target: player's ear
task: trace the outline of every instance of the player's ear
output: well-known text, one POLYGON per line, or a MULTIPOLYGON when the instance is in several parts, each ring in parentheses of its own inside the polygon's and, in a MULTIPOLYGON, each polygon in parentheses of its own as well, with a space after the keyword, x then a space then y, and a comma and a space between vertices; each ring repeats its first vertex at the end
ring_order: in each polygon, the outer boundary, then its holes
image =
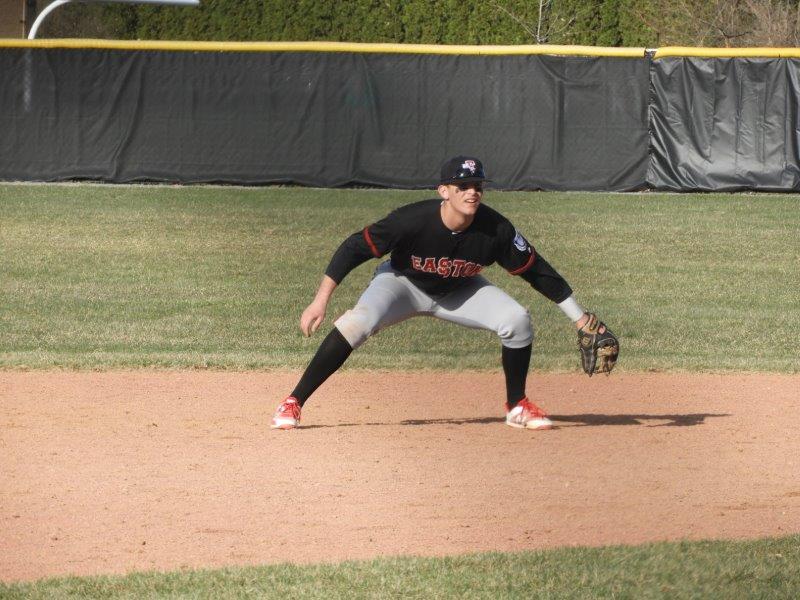
POLYGON ((449 189, 447 185, 442 184, 438 186, 437 191, 440 197, 445 200, 449 199, 449 189))

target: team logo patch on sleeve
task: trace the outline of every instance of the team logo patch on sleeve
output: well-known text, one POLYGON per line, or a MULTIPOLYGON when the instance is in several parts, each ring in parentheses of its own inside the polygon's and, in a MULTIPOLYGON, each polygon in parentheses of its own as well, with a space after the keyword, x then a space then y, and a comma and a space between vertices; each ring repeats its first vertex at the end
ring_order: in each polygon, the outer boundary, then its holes
POLYGON ((529 244, 522 234, 521 234, 515 230, 515 236, 513 242, 515 247, 521 252, 530 251, 530 247, 529 244))

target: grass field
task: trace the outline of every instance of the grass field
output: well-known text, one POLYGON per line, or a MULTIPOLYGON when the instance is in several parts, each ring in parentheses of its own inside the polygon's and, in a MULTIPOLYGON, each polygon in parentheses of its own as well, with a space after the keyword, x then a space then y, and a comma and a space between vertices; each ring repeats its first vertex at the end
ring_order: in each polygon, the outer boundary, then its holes
POLYGON ((540 552, 478 554, 445 558, 399 558, 309 566, 287 565, 205 571, 191 571, 165 574, 139 573, 121 577, 63 578, 24 584, 0 585, 0 597, 7 599, 130 598, 189 598, 202 599, 251 598, 355 599, 402 598, 480 598, 496 600, 511 598, 586 599, 709 598, 735 599, 760 598, 795 600, 800 589, 800 536, 770 540, 743 542, 658 543, 635 547, 569 548, 540 552))
MULTIPOLYGON (((342 238, 402 204, 427 197, 421 192, 271 188, 63 185, 0 185, 0 369, 78 369, 161 368, 273 369, 302 368, 322 337, 304 340, 296 326, 301 311, 310 300, 330 256, 342 238)), ((580 302, 597 311, 622 339, 620 370, 763 371, 800 372, 792 336, 800 279, 800 215, 794 195, 628 195, 488 192, 486 202, 505 213, 572 285, 580 302)), ((748 542, 705 542, 432 559, 406 558, 310 567, 282 566, 202 572, 134 574, 123 578, 63 579, 0 587, 0 598, 126 598, 353 597, 740 598, 796 598, 800 589, 800 537, 748 542)), ((498 345, 490 335, 418 318, 382 333, 355 354, 347 368, 499 369, 498 345)), ((521 281, 493 267, 487 275, 531 309, 537 331, 533 368, 545 370, 577 370, 578 359, 572 327, 558 310, 521 281)), ((337 291, 327 322, 352 305, 370 276, 374 262, 355 271, 337 291)))
MULTIPOLYGON (((96 369, 142 367, 249 369, 303 367, 321 337, 305 340, 296 325, 302 310, 312 297, 326 264, 341 239, 399 205, 426 197, 426 192, 268 188, 62 185, 0 185, 0 293, 0 368, 67 368, 96 369)), ((488 192, 486 202, 505 213, 572 285, 580 302, 599 313, 622 340, 621 370, 724 370, 798 372, 791 325, 800 282, 800 218, 795 197, 786 195, 630 195, 488 192)), ((381 333, 351 358, 347 368, 497 369, 499 353, 493 334, 466 330, 429 319, 416 319, 381 333)), ((578 364, 573 329, 557 308, 522 281, 493 266, 487 275, 531 309, 537 334, 533 367, 546 370, 575 370, 578 364)), ((373 261, 353 272, 333 297, 327 324, 354 303, 377 262, 373 261)))

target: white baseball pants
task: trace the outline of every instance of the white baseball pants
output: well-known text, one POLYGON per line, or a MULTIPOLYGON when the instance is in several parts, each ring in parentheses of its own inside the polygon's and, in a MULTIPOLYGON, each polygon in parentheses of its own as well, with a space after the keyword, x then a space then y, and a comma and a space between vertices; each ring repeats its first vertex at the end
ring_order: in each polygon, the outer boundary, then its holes
POLYGON ((532 343, 533 333, 529 312, 509 295, 480 275, 470 278, 456 290, 440 298, 434 299, 418 288, 386 261, 379 265, 371 282, 358 301, 354 308, 344 313, 334 324, 354 349, 361 345, 372 335, 385 328, 416 316, 430 316, 471 328, 495 331, 503 345, 509 348, 522 348, 532 343))

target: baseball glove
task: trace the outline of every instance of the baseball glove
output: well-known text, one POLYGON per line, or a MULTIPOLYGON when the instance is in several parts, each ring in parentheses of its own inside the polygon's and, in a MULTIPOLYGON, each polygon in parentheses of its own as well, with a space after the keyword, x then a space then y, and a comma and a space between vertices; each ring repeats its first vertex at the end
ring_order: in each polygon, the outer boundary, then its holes
POLYGON ((582 368, 590 377, 597 372, 610 373, 614 367, 619 353, 619 343, 616 337, 593 313, 588 313, 589 319, 585 325, 578 330, 578 344, 581 357, 582 368))

